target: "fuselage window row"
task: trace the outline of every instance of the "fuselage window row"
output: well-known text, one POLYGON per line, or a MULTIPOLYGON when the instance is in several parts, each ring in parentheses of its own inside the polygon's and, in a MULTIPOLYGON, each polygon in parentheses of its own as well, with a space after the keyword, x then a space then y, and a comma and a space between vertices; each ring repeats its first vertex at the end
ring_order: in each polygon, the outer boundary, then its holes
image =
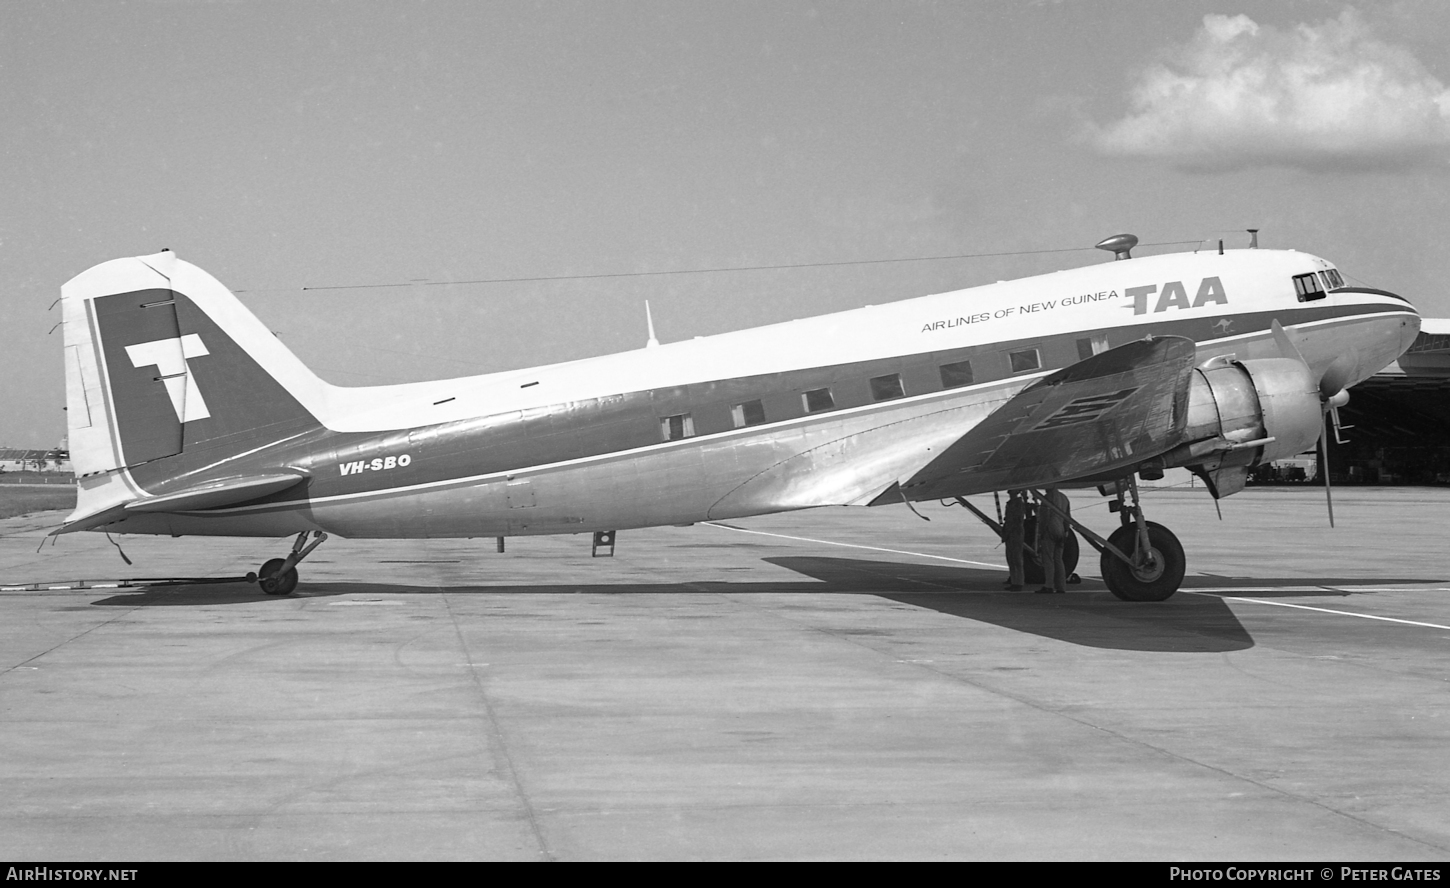
MULTIPOLYGON (((731 404, 729 410, 732 428, 739 429, 792 418, 788 416, 768 416, 763 399, 754 399, 731 404)), ((865 382, 872 402, 879 402, 907 397, 906 384, 900 372, 868 378, 865 382)), ((971 360, 941 363, 937 368, 942 391, 973 385, 977 381, 971 360)), ((662 440, 669 441, 692 437, 698 434, 692 413, 680 413, 659 418, 662 440)), ((803 415, 826 412, 845 405, 838 404, 830 386, 800 392, 800 404, 803 415)), ((1033 348, 1006 354, 1011 374, 1042 369, 1041 350, 1033 348)), ((1099 353, 1108 347, 1106 335, 1079 342, 1079 352, 1099 353)), ((706 428, 707 434, 718 430, 706 428)))

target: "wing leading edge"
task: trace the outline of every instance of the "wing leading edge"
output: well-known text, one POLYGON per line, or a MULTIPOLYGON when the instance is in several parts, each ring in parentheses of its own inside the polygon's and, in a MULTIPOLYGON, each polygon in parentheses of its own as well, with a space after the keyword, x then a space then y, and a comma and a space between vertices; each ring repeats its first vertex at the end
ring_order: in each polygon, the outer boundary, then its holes
POLYGON ((896 489, 882 494, 877 503, 938 499, 982 491, 1051 486, 1129 467, 1176 446, 1185 426, 1190 378, 1196 359, 1196 344, 1186 337, 1164 336, 1143 339, 1100 353, 1054 373, 1028 386, 896 489))

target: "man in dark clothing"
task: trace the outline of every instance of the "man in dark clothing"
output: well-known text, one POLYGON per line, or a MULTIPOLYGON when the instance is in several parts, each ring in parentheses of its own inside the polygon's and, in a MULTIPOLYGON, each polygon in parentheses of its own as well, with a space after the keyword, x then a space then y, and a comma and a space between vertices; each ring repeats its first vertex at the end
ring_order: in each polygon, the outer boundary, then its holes
POLYGON ((1036 548, 1044 573, 1044 584, 1037 593, 1065 593, 1067 573, 1064 561, 1064 547, 1069 525, 1067 518, 1070 513, 1070 504, 1066 496, 1057 488, 1049 488, 1038 511, 1036 548))
POLYGON ((1024 573, 1025 523, 1027 509, 1026 492, 1022 490, 1011 490, 1009 494, 1009 498, 1004 517, 1004 541, 1009 572, 1008 591, 1021 591, 1025 582, 1024 573))

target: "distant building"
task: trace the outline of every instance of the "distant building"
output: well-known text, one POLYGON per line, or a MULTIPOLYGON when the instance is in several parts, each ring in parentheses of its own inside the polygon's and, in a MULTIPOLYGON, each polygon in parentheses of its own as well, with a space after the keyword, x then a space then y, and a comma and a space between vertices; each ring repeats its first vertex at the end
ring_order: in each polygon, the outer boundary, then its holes
POLYGON ((1329 450, 1330 479, 1333 483, 1402 484, 1450 484, 1450 319, 1424 318, 1420 334, 1399 361, 1349 390, 1350 402, 1340 410, 1344 444, 1336 443, 1331 432, 1329 450))
POLYGON ((70 473, 72 469, 69 451, 61 449, 52 449, 48 450, 30 449, 0 448, 0 472, 19 472, 70 473))

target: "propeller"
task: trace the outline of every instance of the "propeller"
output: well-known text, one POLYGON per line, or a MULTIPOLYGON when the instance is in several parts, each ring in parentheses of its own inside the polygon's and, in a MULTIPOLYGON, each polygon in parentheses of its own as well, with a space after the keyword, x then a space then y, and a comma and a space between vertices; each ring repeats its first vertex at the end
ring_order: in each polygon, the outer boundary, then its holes
MULTIPOLYGON (((1350 361, 1349 356, 1341 356, 1328 367, 1320 378, 1319 385, 1324 421, 1318 441, 1320 471, 1323 475, 1326 494, 1326 504, 1331 528, 1335 527, 1329 466, 1327 437, 1331 425, 1334 431, 1336 443, 1341 444, 1347 443, 1340 435, 1341 429, 1350 427, 1341 425, 1338 410, 1349 402, 1349 394, 1343 387, 1350 361)), ((1278 321, 1271 322, 1271 333, 1282 356, 1295 359, 1308 366, 1308 362, 1278 321)))
POLYGON ((1321 431, 1319 442, 1319 467, 1323 477, 1329 521, 1331 528, 1335 527, 1332 499, 1332 488, 1329 468, 1328 447, 1329 429, 1333 429, 1336 444, 1348 443, 1341 436, 1341 430, 1352 426, 1342 426, 1338 410, 1349 402, 1349 392, 1341 390, 1323 398, 1325 427, 1321 431))
POLYGON ((1330 420, 1329 411, 1326 410, 1325 420, 1326 424, 1326 431, 1321 434, 1319 440, 1319 468, 1323 477, 1330 528, 1335 527, 1332 499, 1331 483, 1329 469, 1327 438, 1327 426, 1330 420))

